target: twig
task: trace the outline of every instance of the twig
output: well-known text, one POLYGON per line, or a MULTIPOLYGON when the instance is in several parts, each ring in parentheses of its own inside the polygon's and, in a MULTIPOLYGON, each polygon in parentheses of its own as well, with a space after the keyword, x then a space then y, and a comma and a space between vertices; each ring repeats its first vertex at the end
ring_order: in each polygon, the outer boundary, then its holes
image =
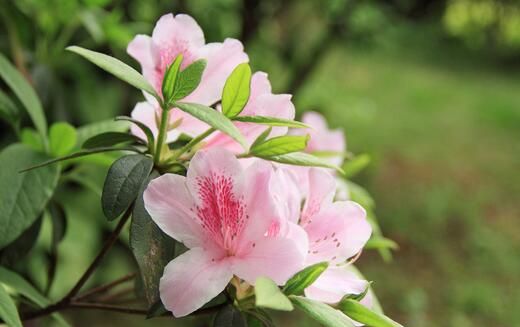
POLYGON ((97 309, 100 310, 108 311, 125 313, 132 314, 147 315, 148 310, 136 308, 127 307, 108 304, 101 303, 81 302, 71 302, 69 306, 71 308, 97 309))
POLYGON ((136 273, 134 272, 117 279, 111 282, 94 288, 74 298, 74 300, 83 300, 95 294, 101 293, 114 287, 125 282, 133 279, 136 275, 136 273))

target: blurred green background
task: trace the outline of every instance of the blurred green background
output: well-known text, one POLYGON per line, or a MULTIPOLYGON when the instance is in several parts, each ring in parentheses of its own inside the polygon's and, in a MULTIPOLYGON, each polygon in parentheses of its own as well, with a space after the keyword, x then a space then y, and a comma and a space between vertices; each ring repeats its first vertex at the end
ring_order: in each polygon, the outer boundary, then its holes
MULTIPOLYGON (((108 53, 138 67, 125 53, 126 45, 136 33, 150 34, 156 19, 168 12, 192 14, 203 28, 208 41, 220 41, 227 36, 243 39, 254 69, 268 71, 275 92, 292 92, 299 115, 306 110, 320 111, 328 118, 331 126, 345 129, 349 151, 370 154, 372 165, 353 180, 369 189, 377 204, 376 212, 385 235, 401 245, 392 262, 385 264, 376 252, 366 251, 357 264, 373 285, 387 315, 407 326, 418 327, 447 326, 465 327, 492 326, 503 327, 520 326, 520 204, 520 9, 519 1, 465 0, 281 1, 235 0, 164 1, 160 0, 0 0, 0 48, 32 82, 41 98, 50 121, 66 120, 77 126, 129 113, 142 94, 77 57, 64 51, 65 46, 75 44, 108 53)), ((72 286, 101 245, 102 239, 111 227, 103 218, 100 207, 99 193, 107 166, 85 168, 82 176, 91 180, 91 191, 70 184, 59 195, 66 200, 69 225, 65 240, 60 246, 56 280, 49 292, 55 299, 72 286)), ((105 325, 148 326, 156 325, 205 326, 202 321, 145 321, 140 318, 108 313, 71 311, 67 314, 77 326, 105 325)), ((134 267, 133 260, 123 237, 90 283, 122 276, 134 267)), ((29 266, 17 267, 43 289, 48 251, 45 221, 40 243, 29 253, 29 266)), ((0 121, 0 147, 16 139, 8 126, 0 121)), ((315 326, 292 314, 280 326, 315 326)), ((46 325, 45 319, 30 326, 46 325)))

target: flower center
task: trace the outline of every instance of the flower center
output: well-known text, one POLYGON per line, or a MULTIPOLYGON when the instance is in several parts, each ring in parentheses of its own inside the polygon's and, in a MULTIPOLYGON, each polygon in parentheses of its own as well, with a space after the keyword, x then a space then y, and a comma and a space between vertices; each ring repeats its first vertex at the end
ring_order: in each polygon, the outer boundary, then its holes
POLYGON ((231 177, 213 174, 209 177, 202 177, 197 179, 197 183, 199 190, 199 195, 202 205, 196 208, 198 217, 202 226, 214 240, 218 244, 227 251, 229 255, 235 254, 237 247, 238 239, 248 217, 245 213, 246 209, 242 199, 237 197, 233 191, 233 185, 231 177))

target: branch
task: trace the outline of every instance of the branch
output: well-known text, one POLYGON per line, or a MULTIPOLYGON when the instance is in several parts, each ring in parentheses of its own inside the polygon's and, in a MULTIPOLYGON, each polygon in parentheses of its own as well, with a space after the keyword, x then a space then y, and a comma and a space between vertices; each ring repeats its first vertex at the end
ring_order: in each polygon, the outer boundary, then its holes
POLYGON ((131 280, 136 277, 136 273, 134 272, 117 279, 111 282, 94 288, 74 298, 77 301, 82 300, 96 294, 101 293, 127 281, 131 280))
POLYGON ((80 302, 70 302, 69 308, 95 309, 100 310, 116 312, 131 314, 146 315, 148 312, 148 310, 136 308, 120 306, 102 303, 80 302))

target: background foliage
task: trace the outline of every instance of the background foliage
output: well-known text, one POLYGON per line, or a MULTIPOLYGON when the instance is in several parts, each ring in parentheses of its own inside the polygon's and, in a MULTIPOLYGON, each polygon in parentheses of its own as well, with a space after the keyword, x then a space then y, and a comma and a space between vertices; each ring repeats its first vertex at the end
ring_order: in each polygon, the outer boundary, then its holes
MULTIPOLYGON (((36 88, 50 122, 65 121, 77 126, 129 113, 141 94, 63 49, 68 45, 75 44, 111 54, 137 66, 125 53, 126 44, 137 33, 149 33, 158 17, 166 12, 185 12, 194 16, 203 27, 208 41, 217 41, 230 36, 243 39, 254 69, 268 71, 276 92, 293 92, 298 111, 317 110, 325 114, 333 126, 345 128, 350 151, 369 153, 373 161, 368 169, 354 179, 374 194, 377 215, 386 234, 401 245, 393 261, 385 264, 375 252, 367 251, 358 264, 373 284, 388 315, 408 326, 520 326, 520 294, 519 228, 520 148, 518 141, 520 129, 520 7, 517 1, 467 0, 438 1, 386 0, 358 1, 276 1, 202 0, 198 1, 60 0, 0 1, 0 50, 12 60, 36 88)), ((57 263, 55 277, 60 283, 53 283, 48 291, 51 297, 58 297, 70 288, 98 250, 104 236, 112 227, 103 217, 99 195, 110 158, 103 156, 59 187, 57 196, 65 206, 68 224, 63 241, 57 249, 62 260, 57 263), (89 188, 78 187, 86 181, 89 188)), ((43 290, 47 287, 47 266, 52 263, 54 252, 50 219, 40 219, 42 226, 37 244, 27 253, 27 266, 13 260, 8 263, 43 290)), ((90 284, 125 275, 135 264, 128 248, 128 240, 122 237, 90 284)), ((115 325, 139 326, 158 325, 164 321, 145 321, 118 314, 93 315, 89 312, 69 311, 75 326, 92 325, 92 319, 109 320, 115 325)), ((8 124, 0 122, 0 144, 2 148, 15 139, 8 124)), ((284 325, 303 324, 293 316, 284 317, 284 325)), ((31 131, 21 129, 27 143, 31 143, 31 131)), ((28 117, 21 117, 23 127, 28 125, 28 117)), ((185 325, 186 321, 181 320, 171 325, 185 325)), ((11 259, 3 255, 4 264, 11 259)))

